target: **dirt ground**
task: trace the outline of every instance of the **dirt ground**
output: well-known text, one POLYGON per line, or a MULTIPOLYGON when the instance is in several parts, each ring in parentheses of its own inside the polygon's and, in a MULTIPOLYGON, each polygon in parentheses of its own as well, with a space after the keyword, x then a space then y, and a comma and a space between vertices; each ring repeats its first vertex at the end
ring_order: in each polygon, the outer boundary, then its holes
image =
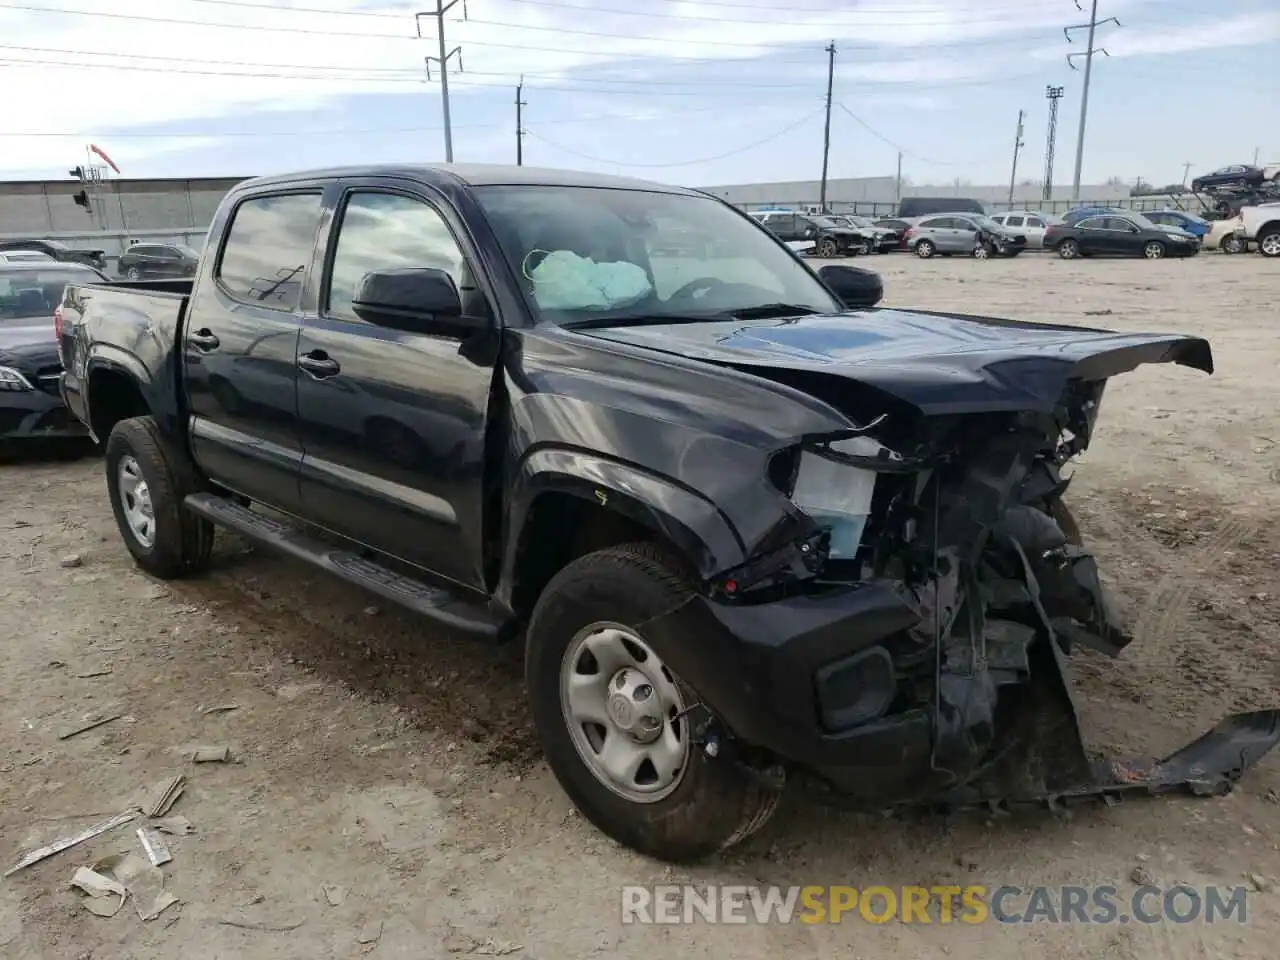
MULTIPOLYGON (((0 466, 0 869, 34 846, 120 811, 157 781, 184 772, 188 787, 172 811, 195 824, 194 835, 166 838, 174 858, 164 869, 180 904, 145 924, 128 905, 110 920, 86 912, 68 882, 76 867, 136 844, 128 826, 0 881, 0 956, 19 958, 423 958, 504 955, 560 960, 593 957, 940 957, 1009 960, 1039 952, 1059 958, 1273 958, 1280 926, 1280 755, 1271 756, 1226 799, 1159 799, 1078 808, 1067 822, 1037 812, 992 820, 970 814, 950 821, 855 816, 791 800, 764 833, 724 859, 690 870, 672 870, 621 849, 576 817, 539 756, 522 699, 519 651, 435 635, 427 625, 315 572, 221 533, 215 572, 192 583, 158 585, 135 571, 112 522, 99 460, 0 466), (856 919, 838 926, 622 926, 620 885, 670 882, 1032 885, 1113 884, 1126 896, 1139 866, 1159 885, 1249 884, 1252 873, 1266 890, 1250 894, 1247 925, 871 925, 856 919), (184 753, 197 744, 228 744, 232 762, 192 765, 184 753), (65 741, 57 736, 87 714, 122 714, 120 719, 65 741)), ((1138 636, 1118 662, 1083 654, 1073 664, 1091 747, 1155 755, 1185 743, 1227 712, 1280 705, 1280 269, 1260 257, 1207 254, 1192 261, 918 260, 902 255, 859 260, 884 272, 888 303, 1136 330, 1165 329, 1207 335, 1217 352, 1215 376, 1167 366, 1144 368, 1110 385, 1096 444, 1081 462, 1070 500, 1138 636)))

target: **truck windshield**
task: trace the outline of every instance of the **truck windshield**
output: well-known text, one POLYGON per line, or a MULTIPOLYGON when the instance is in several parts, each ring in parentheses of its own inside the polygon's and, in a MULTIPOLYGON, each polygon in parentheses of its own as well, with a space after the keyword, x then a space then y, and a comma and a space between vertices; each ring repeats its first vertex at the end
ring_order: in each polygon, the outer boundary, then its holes
POLYGON ((34 267, 25 269, 0 271, 0 322, 11 320, 38 318, 52 318, 55 310, 61 302, 65 287, 69 284, 98 282, 104 278, 94 271, 62 268, 43 269, 34 267))
POLYGON ((495 186, 476 187, 478 198, 538 320, 555 324, 617 316, 664 318, 711 318, 770 305, 789 304, 805 312, 834 313, 842 309, 810 270, 763 227, 711 198, 638 190, 543 185, 495 186))

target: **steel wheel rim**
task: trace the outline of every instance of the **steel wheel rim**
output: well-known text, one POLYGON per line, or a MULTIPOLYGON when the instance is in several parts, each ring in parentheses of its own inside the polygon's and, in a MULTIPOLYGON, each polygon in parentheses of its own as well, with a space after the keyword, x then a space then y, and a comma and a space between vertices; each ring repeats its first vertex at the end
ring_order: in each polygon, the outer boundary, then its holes
POLYGON ((1261 248, 1264 253, 1269 256, 1273 256, 1280 255, 1280 234, 1271 234, 1262 239, 1261 248))
POLYGON ((1164 253, 1162 246, 1156 242, 1152 242, 1147 244, 1144 250, 1144 256, 1148 259, 1158 259, 1163 257, 1164 253))
POLYGON ((155 541, 155 514, 148 485, 135 458, 127 455, 120 459, 117 469, 117 482, 120 505, 131 534, 143 547, 150 548, 155 541))
POLYGON ((615 622, 594 622, 575 633, 562 658, 560 673, 560 701, 564 720, 578 755, 597 781, 617 795, 634 803, 655 803, 669 796, 682 783, 689 760, 689 735, 684 703, 672 674, 635 630, 615 622))

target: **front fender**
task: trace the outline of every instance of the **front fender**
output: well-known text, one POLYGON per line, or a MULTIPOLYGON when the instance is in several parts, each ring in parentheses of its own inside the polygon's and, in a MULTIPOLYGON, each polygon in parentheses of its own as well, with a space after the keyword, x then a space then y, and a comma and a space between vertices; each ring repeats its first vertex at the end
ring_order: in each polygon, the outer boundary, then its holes
POLYGON ((503 556, 500 583, 513 584, 520 535, 538 497, 549 492, 569 494, 618 513, 661 535, 678 549, 696 573, 704 579, 746 561, 745 545, 724 514, 706 498, 674 481, 637 466, 580 450, 545 447, 535 450, 523 459, 509 493, 506 546, 503 556))

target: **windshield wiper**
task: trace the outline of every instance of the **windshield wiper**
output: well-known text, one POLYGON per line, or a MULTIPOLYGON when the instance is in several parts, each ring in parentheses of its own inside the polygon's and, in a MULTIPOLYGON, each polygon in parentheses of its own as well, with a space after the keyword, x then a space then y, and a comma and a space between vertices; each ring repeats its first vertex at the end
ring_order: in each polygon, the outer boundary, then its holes
POLYGON ((776 318, 807 315, 811 315, 821 312, 813 308, 802 305, 782 303, 778 302, 725 311, 723 315, 743 320, 776 318))

